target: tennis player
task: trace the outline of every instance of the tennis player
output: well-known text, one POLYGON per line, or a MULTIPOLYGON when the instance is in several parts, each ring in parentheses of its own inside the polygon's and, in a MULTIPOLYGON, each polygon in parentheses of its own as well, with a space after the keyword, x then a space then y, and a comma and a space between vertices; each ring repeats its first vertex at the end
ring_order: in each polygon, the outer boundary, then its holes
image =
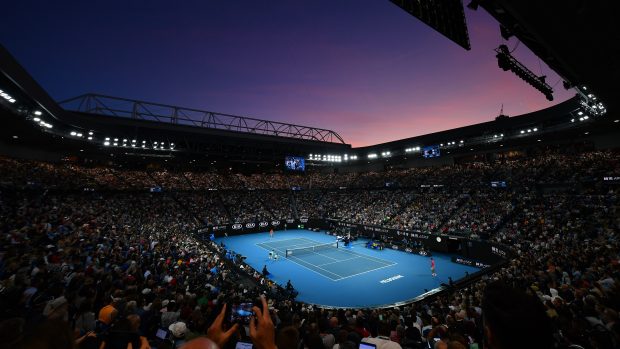
POLYGON ((271 230, 270 228, 269 235, 270 233, 270 238, 273 238, 274 234, 274 232, 273 227, 271 230))
POLYGON ((432 257, 430 258, 431 264, 431 268, 432 276, 435 277, 437 276, 435 266, 435 262, 433 258, 432 257))

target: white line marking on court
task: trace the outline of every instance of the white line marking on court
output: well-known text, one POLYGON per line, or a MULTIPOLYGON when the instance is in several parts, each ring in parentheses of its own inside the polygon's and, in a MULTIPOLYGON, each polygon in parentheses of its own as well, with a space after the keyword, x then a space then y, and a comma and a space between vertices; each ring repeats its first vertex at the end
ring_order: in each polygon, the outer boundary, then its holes
POLYGON ((344 277, 342 277, 341 279, 333 280, 336 281, 341 281, 341 280, 356 276, 370 272, 381 269, 393 266, 399 264, 397 263, 392 263, 394 264, 386 265, 381 267, 366 271, 351 275, 344 277))
POLYGON ((374 257, 359 253, 353 251, 349 251, 345 249, 340 249, 339 247, 338 251, 344 252, 350 254, 358 256, 360 256, 366 259, 375 261, 383 264, 387 262, 389 263, 390 262, 379 258, 374 257))
POLYGON ((343 262, 353 260, 358 258, 360 257, 352 257, 354 258, 350 258, 341 260, 336 260, 336 262, 331 262, 323 264, 317 265, 319 266, 323 266, 333 264, 335 264, 339 262, 343 262))
MULTIPOLYGON (((312 271, 333 281, 337 281, 340 279, 334 279, 324 275, 294 260, 294 258, 303 261, 297 257, 292 256, 287 258, 289 260, 307 269, 312 271)), ((330 274, 337 275, 335 276, 341 277, 341 275, 334 273, 310 263, 305 262, 303 262, 318 268, 330 274)))
POLYGON ((323 254, 313 251, 310 251, 314 254, 319 255, 326 258, 336 261, 339 261, 336 259, 323 254))

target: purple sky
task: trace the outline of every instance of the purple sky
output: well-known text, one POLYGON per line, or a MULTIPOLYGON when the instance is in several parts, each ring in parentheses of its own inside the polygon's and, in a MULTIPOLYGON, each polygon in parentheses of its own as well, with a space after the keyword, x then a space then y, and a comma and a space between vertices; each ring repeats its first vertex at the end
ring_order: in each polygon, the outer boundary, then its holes
MULTIPOLYGON (((482 8, 476 12, 466 9, 472 51, 466 51, 386 0, 287 0, 251 1, 195 0, 177 1, 38 1, 23 0, 6 3, 0 16, 0 40, 50 94, 59 100, 91 92, 332 129, 354 146, 364 146, 491 120, 498 115, 502 102, 505 114, 513 116, 545 108, 571 97, 575 93, 563 89, 560 78, 520 44, 514 55, 535 73, 547 75, 547 82, 555 88, 555 102, 548 102, 542 94, 511 73, 499 69, 493 50, 502 42, 497 24, 482 8)), ((507 46, 514 48, 517 40, 512 39, 507 46)))

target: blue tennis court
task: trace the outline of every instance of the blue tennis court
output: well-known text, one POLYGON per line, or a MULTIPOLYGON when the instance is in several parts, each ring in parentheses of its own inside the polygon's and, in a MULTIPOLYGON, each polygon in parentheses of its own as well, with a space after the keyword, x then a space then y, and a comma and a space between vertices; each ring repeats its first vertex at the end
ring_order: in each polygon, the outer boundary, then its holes
MULTIPOLYGON (((268 251, 274 250, 281 255, 285 256, 288 260, 305 267, 308 269, 332 280, 337 281, 379 269, 394 265, 397 263, 361 254, 346 248, 328 248, 316 250, 312 250, 312 247, 319 245, 325 246, 324 242, 317 241, 304 238, 294 238, 288 239, 272 241, 256 244, 268 251), (286 250, 289 250, 293 254, 286 256, 286 250)), ((336 244, 332 243, 327 246, 332 246, 336 244)))
POLYGON ((269 232, 217 238, 216 242, 223 242, 228 248, 246 257, 246 262, 260 272, 265 265, 270 273, 269 278, 283 287, 289 279, 299 294, 297 299, 303 302, 325 306, 358 308, 382 306, 408 301, 447 282, 449 276, 455 281, 465 276, 465 272, 474 273, 480 269, 453 263, 449 254, 434 254, 438 276, 433 278, 430 269, 430 261, 428 257, 389 249, 381 250, 368 249, 362 244, 354 244, 350 247, 324 248, 309 252, 297 249, 335 242, 335 237, 323 233, 304 230, 276 231, 274 237, 270 239, 269 232), (280 256, 277 260, 268 258, 271 250, 280 256), (286 257, 286 250, 292 250, 292 254, 286 257))

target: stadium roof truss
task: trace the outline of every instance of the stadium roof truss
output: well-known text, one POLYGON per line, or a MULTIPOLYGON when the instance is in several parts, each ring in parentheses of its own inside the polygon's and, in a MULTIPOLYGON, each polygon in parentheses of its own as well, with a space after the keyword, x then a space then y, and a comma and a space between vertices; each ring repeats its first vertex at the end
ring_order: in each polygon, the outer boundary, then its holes
POLYGON ((171 124, 192 126, 245 133, 275 136, 342 144, 346 144, 342 137, 334 131, 318 128, 278 122, 188 108, 96 94, 84 94, 58 103, 66 109, 79 112, 152 121, 171 124))

